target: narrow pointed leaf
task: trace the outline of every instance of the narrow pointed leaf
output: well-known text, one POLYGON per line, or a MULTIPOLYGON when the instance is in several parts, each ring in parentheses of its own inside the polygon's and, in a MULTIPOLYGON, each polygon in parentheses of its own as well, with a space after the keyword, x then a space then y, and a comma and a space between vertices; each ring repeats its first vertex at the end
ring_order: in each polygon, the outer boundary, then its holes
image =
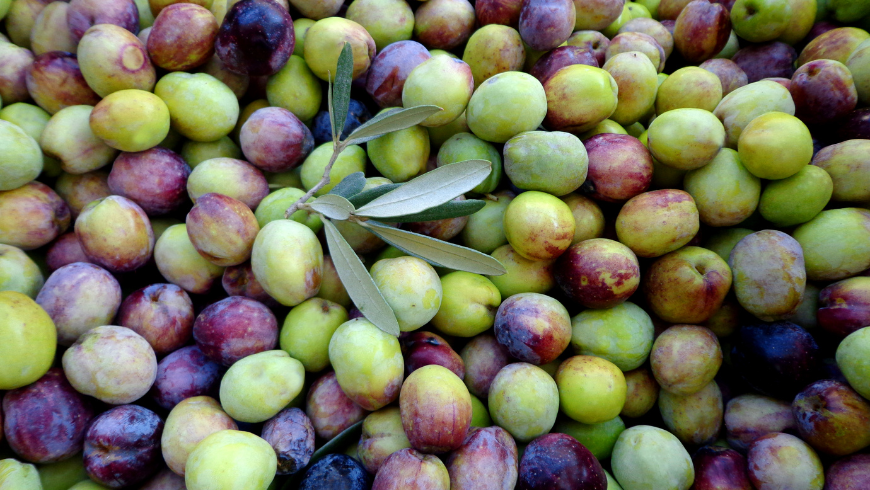
POLYGON ((354 210, 353 206, 348 200, 341 196, 332 194, 328 194, 319 197, 309 204, 313 210, 331 219, 342 220, 347 220, 354 210))
POLYGON ((399 188, 403 184, 385 184, 361 192, 347 199, 356 207, 360 207, 385 194, 395 189, 399 188))
POLYGON ((475 250, 421 235, 383 225, 375 221, 368 221, 361 224, 367 229, 388 243, 407 253, 425 260, 433 265, 485 275, 501 275, 506 273, 504 266, 496 259, 489 255, 484 254, 475 250))
POLYGON ((390 132, 402 130, 416 125, 432 115, 443 110, 439 107, 431 105, 423 105, 410 108, 387 111, 379 114, 354 130, 346 139, 347 144, 360 144, 371 140, 390 132))
POLYGON ((345 42, 337 63, 337 70, 333 87, 333 107, 330 113, 333 137, 335 142, 343 131, 348 110, 350 97, 352 79, 353 63, 353 58, 352 49, 350 43, 345 42))
POLYGON ((366 180, 363 172, 355 172, 346 177, 330 190, 329 194, 339 195, 345 198, 349 198, 361 192, 366 184, 366 180))
MULTIPOLYGON (((332 81, 331 74, 328 73, 327 98, 327 108, 331 118, 334 112, 333 95, 333 85, 332 81)), ((333 148, 337 144, 338 138, 335 127, 334 125, 331 125, 331 133, 333 141, 333 148)))
POLYGON ((470 215, 480 210, 485 206, 485 202, 481 200, 466 200, 462 201, 451 201, 418 213, 393 217, 379 218, 379 221, 393 223, 432 221, 460 217, 470 215))
POLYGON ((314 452, 309 462, 309 466, 329 454, 341 452, 353 443, 358 441, 362 431, 362 425, 363 421, 361 420, 346 429, 325 443, 319 449, 314 452))
POLYGON ((416 214, 449 201, 471 190, 488 177, 491 171, 491 163, 484 160, 468 160, 443 166, 423 174, 405 183, 400 187, 358 208, 355 215, 378 218, 416 214))
POLYGON ((394 313, 381 294, 371 276, 356 254, 332 222, 327 219, 323 221, 328 248, 337 272, 341 281, 345 286, 350 297, 356 306, 369 321, 388 334, 397 336, 401 333, 394 313))

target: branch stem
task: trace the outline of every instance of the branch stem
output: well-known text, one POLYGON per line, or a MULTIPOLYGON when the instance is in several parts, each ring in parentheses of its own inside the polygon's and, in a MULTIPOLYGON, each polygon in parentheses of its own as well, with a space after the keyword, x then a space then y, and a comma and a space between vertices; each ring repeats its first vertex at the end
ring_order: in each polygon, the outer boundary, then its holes
POLYGON ((289 219, 299 209, 302 204, 307 202, 314 194, 330 183, 330 173, 332 168, 341 152, 344 150, 344 143, 337 143, 334 147, 334 151, 328 163, 325 168, 321 180, 285 211, 284 216, 285 219, 289 219))

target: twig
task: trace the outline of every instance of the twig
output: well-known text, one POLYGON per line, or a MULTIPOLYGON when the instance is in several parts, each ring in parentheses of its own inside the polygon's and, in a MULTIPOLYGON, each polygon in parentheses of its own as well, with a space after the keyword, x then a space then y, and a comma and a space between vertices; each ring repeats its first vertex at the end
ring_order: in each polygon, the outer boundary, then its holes
POLYGON ((318 191, 330 183, 330 172, 339 155, 344 149, 344 143, 340 143, 335 145, 333 153, 328 163, 325 168, 321 180, 285 211, 284 218, 289 219, 299 208, 302 204, 306 202, 318 191))

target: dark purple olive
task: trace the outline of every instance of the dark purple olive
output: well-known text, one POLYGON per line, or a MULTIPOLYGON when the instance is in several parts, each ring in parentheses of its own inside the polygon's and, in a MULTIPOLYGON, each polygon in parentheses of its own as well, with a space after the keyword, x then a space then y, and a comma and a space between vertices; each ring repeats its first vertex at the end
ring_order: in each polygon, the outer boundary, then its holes
POLYGON ((277 2, 270 0, 243 0, 232 6, 227 13, 221 26, 215 44, 216 53, 229 70, 249 76, 266 76, 274 74, 284 66, 291 55, 295 45, 295 37, 292 19, 287 11, 277 2))
POLYGON ((594 53, 589 49, 585 47, 575 46, 562 46, 554 49, 543 55, 534 65, 529 72, 543 84, 560 69, 566 66, 577 64, 582 64, 595 67, 599 67, 597 59, 594 53))
POLYGON ((850 70, 841 63, 833 60, 819 59, 808 62, 796 70, 788 87, 795 104, 795 116, 807 124, 826 124, 845 116, 855 109, 858 101, 857 93, 850 70))
POLYGON ((735 450, 717 446, 703 446, 692 456, 695 473, 695 477, 692 490, 753 490, 747 474, 747 463, 745 457, 735 450))
POLYGON ((749 45, 739 50, 731 59, 747 74, 749 84, 765 78, 791 78, 795 71, 794 63, 798 56, 796 50, 790 45, 780 42, 770 42, 772 43, 749 45))
POLYGON ((402 350, 405 362, 405 368, 406 376, 412 372, 424 366, 434 364, 440 365, 450 370, 462 380, 465 375, 464 362, 460 356, 443 338, 436 334, 424 331, 411 332, 401 340, 402 350))
POLYGON ((193 328, 193 338, 204 354, 212 360, 228 367, 243 357, 265 351, 274 349, 277 343, 278 335, 277 320, 269 308, 257 301, 241 296, 231 296, 207 306, 195 320, 193 328))
POLYGON ((351 320, 357 318, 364 318, 364 316, 360 310, 355 306, 352 306, 348 312, 348 316, 349 320, 351 320))
POLYGON ((607 480, 603 467, 588 449, 571 436, 559 433, 550 433, 535 439, 526 447, 519 465, 518 484, 516 488, 520 490, 603 490, 607 489, 607 480))
POLYGON ((160 469, 163 462, 160 444, 164 423, 159 416, 150 410, 136 405, 122 405, 105 412, 96 418, 85 435, 84 454, 84 466, 91 479, 110 488, 120 488, 127 487, 146 480, 160 469))
POLYGON ((804 46, 817 37, 831 30, 839 28, 844 26, 841 24, 829 21, 821 21, 815 23, 812 27, 808 34, 804 38, 801 42, 804 46))
POLYGON ((52 368, 37 381, 27 386, 7 392, 3 398, 3 431, 9 445, 18 456, 32 463, 47 463, 61 461, 73 456, 82 450, 84 437, 87 425, 94 416, 94 409, 92 401, 79 393, 69 384, 61 368, 52 368))
POLYGON ((826 141, 832 144, 854 139, 870 139, 870 108, 861 108, 852 111, 836 121, 830 126, 826 125, 822 128, 825 132, 826 141))
POLYGON ((300 484, 299 490, 368 490, 371 483, 369 475, 361 463, 345 454, 329 454, 312 465, 307 471, 304 478, 300 484))
POLYGON ((368 70, 366 81, 366 91, 381 108, 388 107, 402 106, 402 94, 405 81, 412 70, 421 63, 431 57, 428 51, 421 43, 413 41, 400 41, 389 45, 374 57, 368 70))
POLYGON ((500 24, 510 26, 516 28, 518 25, 520 13, 523 1, 521 0, 477 0, 475 3, 475 10, 477 21, 480 26, 484 26, 490 24, 500 24))
POLYGON ((170 410, 184 399, 197 396, 210 396, 217 398, 222 368, 219 364, 207 358, 197 346, 186 346, 170 354, 160 361, 158 365, 156 379, 150 391, 151 396, 157 404, 166 410, 170 410))
POLYGON ((286 475, 298 472, 307 465, 315 449, 315 430, 311 421, 305 413, 299 408, 291 408, 283 410, 265 423, 262 430, 261 437, 273 447, 278 458, 278 475, 286 475))
POLYGON ((814 339, 806 330, 791 322, 778 322, 774 323, 749 325, 740 328, 735 337, 731 355, 731 361, 736 371, 754 389, 768 395, 789 400, 809 383, 818 377, 818 369, 820 362, 819 347, 814 339))
POLYGON ((576 13, 575 6, 572 0, 525 0, 522 5, 518 23, 518 30, 523 41, 533 49, 543 51, 555 48, 567 40, 575 26, 575 17, 576 13))

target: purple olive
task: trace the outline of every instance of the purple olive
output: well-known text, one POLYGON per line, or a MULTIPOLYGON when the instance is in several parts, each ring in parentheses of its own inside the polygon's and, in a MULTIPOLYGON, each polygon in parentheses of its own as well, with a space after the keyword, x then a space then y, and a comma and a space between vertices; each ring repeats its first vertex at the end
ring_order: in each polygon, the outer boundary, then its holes
POLYGON ((76 54, 59 51, 50 51, 36 57, 26 75, 26 81, 28 92, 37 104, 51 114, 55 114, 62 109, 74 105, 95 105, 100 101, 100 97, 92 90, 85 80, 79 67, 76 54))
POLYGON ((598 61, 594 53, 585 46, 560 46, 548 52, 539 58, 528 72, 543 84, 559 70, 564 67, 575 64, 582 64, 595 67, 599 67, 598 61))
POLYGON ((123 152, 116 158, 108 177, 108 186, 112 193, 128 198, 137 204, 150 216, 167 214, 188 201, 186 186, 191 169, 181 156, 171 150, 159 146, 145 151, 131 153, 123 152))
POLYGON ((846 115, 855 108, 858 101, 857 92, 851 72, 847 67, 838 61, 826 59, 819 59, 805 64, 796 70, 792 77, 789 89, 795 104, 795 116, 808 124, 824 124, 846 115))
POLYGON ((319 377, 310 387, 306 399, 306 413, 312 424, 317 436, 325 440, 330 440, 349 427, 365 418, 368 412, 348 397, 341 388, 336 378, 335 372, 331 371, 319 377))
POLYGON ((413 41, 400 41, 386 46, 372 61, 366 81, 366 91, 380 107, 402 106, 402 93, 405 81, 410 73, 417 65, 430 58, 428 50, 420 43, 413 41))
POLYGON ((790 399, 817 376, 817 372, 820 362, 819 347, 811 335, 798 325, 788 322, 774 323, 742 326, 737 333, 732 349, 731 360, 736 370, 751 387, 765 394, 786 399, 790 399))
POLYGON ((863 449, 870 444, 870 404, 846 383, 829 379, 818 381, 807 386, 792 401, 792 410, 796 420, 798 433, 802 439, 819 451, 837 456, 845 456, 863 449))
POLYGON ((69 232, 62 235, 55 240, 49 248, 46 254, 46 261, 49 271, 52 272, 64 266, 77 262, 89 263, 74 232, 69 232))
POLYGON ((694 490, 753 490, 747 474, 747 464, 744 456, 732 449, 716 446, 703 446, 692 456, 695 471, 694 490))
POLYGON ((184 399, 197 396, 211 396, 217 399, 222 370, 221 365, 211 360, 196 346, 187 346, 173 352, 160 361, 158 365, 156 379, 150 391, 151 396, 157 404, 166 410, 170 410, 184 399))
POLYGON ((403 354, 405 361, 405 370, 406 376, 417 369, 430 364, 437 364, 449 369, 462 380, 465 374, 464 364, 462 359, 443 338, 436 334, 424 331, 417 331, 409 334, 401 340, 403 354))
POLYGON ((506 430, 496 426, 482 428, 472 427, 461 447, 451 453, 445 462, 450 476, 451 488, 455 490, 469 490, 478 488, 479 482, 484 481, 488 482, 487 488, 506 490, 513 490, 517 482, 518 470, 517 446, 512 436, 506 430))
POLYGON ((574 29, 576 12, 574 2, 570 0, 525 0, 521 8, 518 26, 518 30, 524 42, 533 49, 543 51, 555 48, 567 40, 574 29))
POLYGON ((39 463, 49 463, 68 459, 82 450, 86 427, 94 415, 94 409, 92 401, 79 393, 69 384, 61 368, 53 368, 38 380, 30 385, 7 392, 3 398, 3 431, 10 446, 17 455, 30 462, 39 463))
POLYGON ((214 303, 204 309, 194 322, 193 335, 195 341, 205 355, 214 361, 228 367, 245 356, 273 349, 277 343, 278 333, 277 321, 273 313, 261 303, 245 297, 233 296, 214 303))
POLYGON ((174 284, 154 284, 136 291, 126 298, 120 306, 116 323, 130 329, 144 337, 152 347, 157 355, 161 356, 175 351, 191 340, 194 317, 193 302, 184 290, 174 284))
POLYGON ((494 332, 500 344, 504 345, 512 356, 522 361, 538 365, 552 362, 568 347, 571 337, 571 329, 570 318, 566 309, 560 302, 546 295, 535 293, 521 293, 504 300, 498 309, 494 324, 494 332))
POLYGON ((234 72, 251 76, 266 76, 274 74, 284 66, 293 52, 295 44, 295 37, 292 19, 287 10, 277 2, 270 0, 242 0, 229 9, 220 28, 215 45, 216 52, 227 68, 234 72))
POLYGON ((158 415, 148 409, 135 405, 122 405, 105 412, 96 418, 85 435, 84 456, 85 469, 92 480, 111 488, 122 488, 144 481, 159 470, 163 461, 160 444, 164 423, 158 415))
POLYGON ((227 267, 224 271, 222 278, 222 287, 229 296, 243 296, 260 302, 269 307, 277 307, 281 305, 273 298, 266 293, 261 284, 254 275, 250 261, 239 265, 227 267))
POLYGON ((859 490, 865 487, 870 478, 870 454, 855 454, 836 461, 830 466, 826 474, 825 490, 859 490))
POLYGON ((315 430, 311 421, 300 408, 290 408, 283 410, 265 423, 261 435, 274 449, 278 458, 278 475, 286 475, 295 473, 306 467, 315 449, 315 430))
POLYGON ((519 465, 517 490, 605 490, 607 486, 606 475, 602 466, 589 450, 572 437, 565 434, 551 433, 537 438, 526 447, 519 465))

